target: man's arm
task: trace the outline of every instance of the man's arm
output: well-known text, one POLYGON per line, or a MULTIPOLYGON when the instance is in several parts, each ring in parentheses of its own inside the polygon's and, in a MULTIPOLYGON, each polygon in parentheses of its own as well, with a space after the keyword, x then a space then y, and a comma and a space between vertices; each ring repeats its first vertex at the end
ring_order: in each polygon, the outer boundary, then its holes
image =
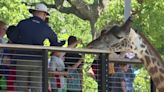
POLYGON ((68 72, 64 71, 60 72, 61 71, 49 71, 48 73, 49 77, 54 77, 56 75, 64 76, 68 76, 68 72))
POLYGON ((55 32, 50 32, 49 35, 50 45, 53 46, 59 46, 58 42, 58 38, 55 32))
POLYGON ((69 68, 71 69, 75 69, 82 63, 83 59, 79 59, 81 60, 77 60, 79 61, 76 63, 71 67, 69 68))

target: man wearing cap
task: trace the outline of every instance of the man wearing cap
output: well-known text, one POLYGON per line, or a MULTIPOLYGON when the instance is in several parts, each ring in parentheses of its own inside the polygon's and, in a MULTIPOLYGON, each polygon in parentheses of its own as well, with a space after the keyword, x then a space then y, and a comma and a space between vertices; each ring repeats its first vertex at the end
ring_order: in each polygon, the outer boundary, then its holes
MULTIPOLYGON (((27 19, 20 21, 17 26, 18 34, 18 38, 13 41, 13 43, 20 44, 39 45, 43 45, 45 39, 47 39, 50 41, 50 45, 53 46, 61 46, 66 43, 64 42, 58 42, 58 39, 56 34, 48 25, 45 21, 46 17, 49 15, 48 10, 46 5, 39 3, 41 4, 37 4, 34 9, 29 9, 29 12, 34 16, 27 19)), ((41 72, 41 67, 40 68, 32 67, 31 66, 42 66, 41 63, 42 60, 41 55, 42 53, 38 51, 39 52, 34 51, 20 50, 18 51, 17 49, 16 53, 19 54, 27 54, 32 56, 19 56, 15 57, 15 59, 19 59, 19 61, 17 61, 17 65, 16 67, 17 71, 16 75, 17 73, 16 91, 26 92, 27 88, 29 88, 28 84, 29 85, 31 86, 31 92, 42 92, 41 89, 41 75, 40 70, 41 72), (25 60, 30 60, 34 61, 35 60, 35 62, 29 62, 21 61, 22 59, 25 60), (35 57, 31 55, 40 55, 39 57, 35 57), (36 76, 39 78, 31 77, 29 76, 36 76), (26 82, 29 81, 34 81, 30 83, 28 83, 26 82), (20 70, 25 70, 24 72, 18 71, 20 70), (30 71, 39 71, 37 72, 29 72, 30 71), (36 62, 37 59, 38 62, 36 62), (24 76, 26 77, 21 77, 24 76), (27 70, 28 72, 26 72, 27 70), (23 65, 25 66, 22 66, 23 65)))
POLYGON ((13 42, 20 44, 24 44, 39 45, 43 45, 43 41, 47 38, 48 38, 51 44, 51 46, 61 46, 63 43, 58 42, 57 36, 55 32, 53 32, 53 31, 48 25, 45 21, 46 17, 49 15, 47 7, 43 4, 37 4, 35 7, 35 9, 29 9, 29 12, 34 16, 27 19, 20 21, 17 26, 17 30, 19 30, 19 36, 17 40, 13 42))

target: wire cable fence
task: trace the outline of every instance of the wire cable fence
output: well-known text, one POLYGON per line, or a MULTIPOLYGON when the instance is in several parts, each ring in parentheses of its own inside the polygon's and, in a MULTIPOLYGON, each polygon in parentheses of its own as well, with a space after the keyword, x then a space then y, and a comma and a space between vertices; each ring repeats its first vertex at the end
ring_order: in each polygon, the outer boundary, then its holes
POLYGON ((1 79, 3 80, 3 84, 1 86, 1 90, 12 91, 25 92, 31 89, 34 90, 36 90, 36 92, 41 92, 42 88, 42 57, 43 59, 42 55, 38 54, 41 51, 29 50, 24 49, 20 50, 16 50, 8 48, 5 48, 1 50, 2 52, 0 53, 1 57, 1 65, 0 70, 3 75, 1 79))
POLYGON ((0 92, 54 92, 59 92, 63 91, 68 92, 121 92, 122 88, 126 88, 128 92, 138 92, 145 88, 149 92, 154 92, 150 90, 150 78, 148 77, 139 75, 139 73, 134 73, 133 68, 136 72, 138 64, 142 64, 135 59, 130 60, 126 59, 108 59, 108 54, 111 52, 100 50, 78 49, 67 48, 53 47, 33 46, 29 45, 4 45, 0 44, 0 92), (109 74, 109 64, 114 62, 113 67, 116 73, 112 74, 109 74), (148 85, 144 86, 137 81, 143 78, 146 83, 149 83, 148 85), (100 56, 96 59, 95 56, 100 56), (126 85, 122 86, 123 82, 126 85), (50 54, 51 51, 54 54, 50 54), (58 52, 60 54, 58 57, 58 52))

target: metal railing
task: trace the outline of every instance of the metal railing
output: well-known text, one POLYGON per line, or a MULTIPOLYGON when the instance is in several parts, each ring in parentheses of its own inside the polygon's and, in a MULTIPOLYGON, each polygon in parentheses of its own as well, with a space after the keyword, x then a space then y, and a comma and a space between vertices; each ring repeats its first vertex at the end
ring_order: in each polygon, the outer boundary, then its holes
MULTIPOLYGON (((16 92, 26 92, 23 90, 31 90, 31 92, 43 92, 48 92, 49 88, 54 89, 60 89, 61 85, 65 84, 67 86, 67 90, 69 90, 68 84, 69 85, 76 87, 72 90, 78 89, 78 92, 84 91, 82 92, 88 92, 87 89, 93 89, 90 86, 93 84, 92 86, 94 90, 92 91, 95 92, 111 92, 111 87, 113 88, 118 87, 118 85, 114 86, 110 84, 118 82, 110 80, 118 77, 109 75, 108 67, 109 63, 115 63, 117 66, 117 63, 136 64, 141 64, 141 62, 135 59, 131 60, 125 59, 112 59, 108 60, 108 54, 112 52, 110 52, 106 50, 84 49, 69 48, 59 47, 49 47, 29 45, 11 44, 0 44, 0 57, 2 62, 0 65, 0 77, 5 76, 7 81, 6 83, 11 83, 9 84, 2 84, 2 79, 0 82, 0 87, 2 91, 7 92, 4 90, 16 90, 16 92), (65 66, 65 69, 61 72, 68 71, 65 73, 68 73, 64 78, 68 80, 74 80, 79 82, 80 80, 80 84, 77 83, 77 85, 72 85, 75 83, 71 82, 58 82, 57 79, 62 77, 56 76, 58 74, 51 76, 49 75, 54 73, 54 71, 49 71, 49 63, 48 63, 50 59, 49 54, 49 52, 55 52, 75 53, 90 54, 99 55, 99 58, 98 58, 96 63, 92 62, 87 62, 90 60, 83 57, 78 59, 82 59, 85 61, 80 64, 83 66, 76 68, 81 72, 72 72, 69 67, 65 66), (93 70, 95 75, 91 77, 90 73, 88 73, 89 69, 93 66, 97 66, 93 70), (53 83, 49 82, 51 78, 57 80, 53 83), (89 80, 95 81, 95 83, 87 84, 91 81, 89 80), (60 83, 60 87, 52 87, 53 84, 59 86, 60 83), (77 78, 73 77, 78 75, 82 77, 75 79, 77 78), (25 81, 22 79, 26 78, 27 80, 25 81), (8 56, 12 56, 9 59, 8 56), (12 63, 10 62, 6 62, 8 61, 12 61, 12 63), (79 84, 81 88, 77 88, 79 87, 79 84), (1 66, 6 66, 4 67, 1 66), (9 68, 6 67, 11 67, 9 68), (92 78, 90 79, 87 78, 92 78)), ((64 62, 65 65, 71 65, 75 64, 75 62, 64 62)), ((73 60, 76 57, 65 57, 65 59, 70 58, 73 60)), ((154 92, 156 91, 151 89, 147 92, 154 92)), ((114 68, 118 68, 120 67, 116 67, 114 68)))

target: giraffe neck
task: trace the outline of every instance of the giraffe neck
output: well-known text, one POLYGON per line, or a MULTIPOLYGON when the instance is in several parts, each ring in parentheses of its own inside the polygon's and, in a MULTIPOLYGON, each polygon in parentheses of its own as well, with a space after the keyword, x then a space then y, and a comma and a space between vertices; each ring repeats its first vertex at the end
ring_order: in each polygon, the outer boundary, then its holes
POLYGON ((164 64, 161 57, 160 56, 160 55, 156 50, 150 43, 146 37, 141 33, 138 34, 142 37, 143 41, 143 43, 147 46, 147 50, 143 53, 144 54, 142 59, 141 57, 141 60, 144 64, 145 67, 148 71, 154 83, 159 91, 159 92, 163 92, 164 88, 164 67, 163 69, 164 65, 164 64))
POLYGON ((139 33, 139 38, 140 42, 142 42, 139 47, 139 48, 134 46, 133 50, 135 51, 133 52, 136 52, 139 59, 143 62, 145 67, 150 75, 155 85, 159 91, 159 92, 163 92, 164 88, 164 64, 161 58, 160 57, 160 56, 155 49, 149 42, 145 36, 143 34, 139 33))
MULTIPOLYGON (((159 61, 163 61, 159 53, 158 51, 157 53, 157 51, 151 44, 148 40, 143 34, 143 33, 140 32, 139 34, 142 38, 144 42, 144 44, 146 44, 148 48, 151 53, 150 52, 151 56, 154 56, 159 59, 159 61)), ((162 63, 163 63, 164 62, 162 62, 162 63)))
POLYGON ((159 92, 163 92, 164 88, 164 69, 162 64, 157 61, 158 59, 154 57, 150 57, 149 55, 145 54, 144 54, 142 58, 139 59, 144 63, 144 66, 148 72, 152 79, 155 85, 159 91, 159 92))

